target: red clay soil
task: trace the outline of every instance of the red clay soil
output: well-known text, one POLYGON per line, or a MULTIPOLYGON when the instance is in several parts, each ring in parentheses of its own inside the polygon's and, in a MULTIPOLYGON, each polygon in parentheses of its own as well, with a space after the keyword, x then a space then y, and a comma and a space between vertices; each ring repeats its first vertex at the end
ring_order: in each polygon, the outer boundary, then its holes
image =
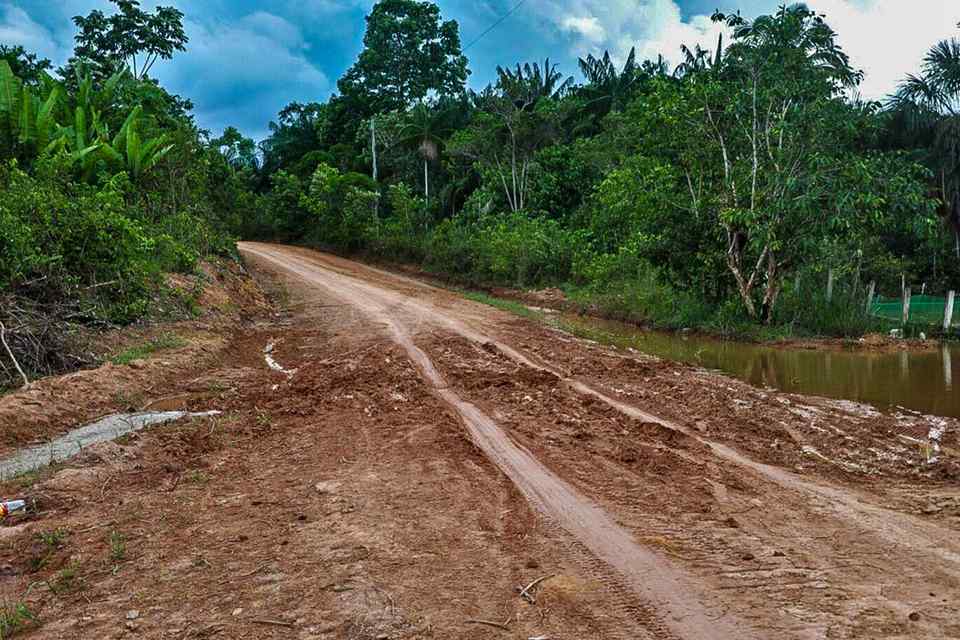
POLYGON ((0 495, 36 499, 39 511, 0 526, 0 598, 11 610, 20 602, 36 617, 18 630, 29 638, 831 638, 959 638, 960 501, 955 472, 960 450, 956 420, 882 414, 860 405, 759 390, 717 374, 597 346, 403 277, 307 250, 273 245, 243 244, 248 263, 266 287, 284 290, 285 310, 218 334, 224 345, 200 372, 169 361, 170 381, 157 380, 142 400, 163 408, 220 409, 223 415, 161 426, 90 450, 70 464, 6 483, 0 495), (940 459, 928 464, 926 439, 930 428, 945 428, 940 459), (271 370, 263 357, 266 344, 284 371, 271 370))

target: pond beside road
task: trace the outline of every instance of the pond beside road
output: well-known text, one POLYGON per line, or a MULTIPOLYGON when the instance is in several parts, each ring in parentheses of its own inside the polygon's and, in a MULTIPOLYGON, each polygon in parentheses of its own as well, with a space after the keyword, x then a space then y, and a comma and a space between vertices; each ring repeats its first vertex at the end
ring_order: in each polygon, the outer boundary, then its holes
POLYGON ((848 400, 870 404, 884 411, 899 407, 931 415, 960 417, 960 344, 945 343, 935 350, 870 351, 866 349, 826 350, 780 347, 720 340, 706 337, 642 330, 629 324, 583 317, 565 315, 562 322, 603 343, 629 348, 667 359, 684 362, 721 371, 760 387, 769 387, 788 392, 848 400))

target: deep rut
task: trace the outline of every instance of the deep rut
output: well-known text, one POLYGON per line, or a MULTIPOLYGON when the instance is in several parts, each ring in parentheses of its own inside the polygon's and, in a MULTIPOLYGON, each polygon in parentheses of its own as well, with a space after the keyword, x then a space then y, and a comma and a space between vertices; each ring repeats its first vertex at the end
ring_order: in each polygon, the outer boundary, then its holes
MULTIPOLYGON (((670 561, 640 545, 598 505, 548 469, 526 449, 514 443, 495 422, 475 405, 466 401, 450 388, 427 354, 412 341, 410 326, 423 321, 444 326, 473 340, 489 342, 487 338, 455 321, 399 297, 267 247, 242 245, 243 251, 259 256, 362 311, 372 320, 385 326, 393 340, 405 349, 439 396, 457 412, 475 442, 541 513, 572 536, 595 560, 586 562, 588 572, 610 586, 621 584, 640 597, 637 603, 629 602, 630 598, 618 597, 622 609, 636 620, 641 630, 656 638, 746 639, 760 637, 743 623, 724 616, 722 610, 708 601, 688 576, 670 561)), ((508 354, 530 366, 539 366, 511 349, 508 354)), ((637 637, 625 630, 625 637, 637 637)))

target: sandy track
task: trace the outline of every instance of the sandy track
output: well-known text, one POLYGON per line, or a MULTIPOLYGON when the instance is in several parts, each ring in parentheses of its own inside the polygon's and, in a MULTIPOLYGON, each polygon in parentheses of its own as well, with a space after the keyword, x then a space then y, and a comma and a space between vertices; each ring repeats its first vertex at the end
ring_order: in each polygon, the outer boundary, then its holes
MULTIPOLYGON (((780 467, 757 461, 725 444, 702 437, 683 424, 660 418, 648 409, 619 400, 524 348, 529 345, 503 337, 501 314, 413 280, 307 250, 271 245, 244 243, 242 251, 278 266, 290 275, 355 308, 380 325, 414 360, 437 394, 456 410, 474 440, 543 514, 569 533, 588 553, 587 563, 598 560, 604 569, 639 598, 636 608, 642 627, 656 636, 701 637, 763 637, 774 629, 788 637, 864 637, 859 633, 888 623, 877 621, 907 617, 920 594, 955 590, 960 576, 960 553, 954 528, 889 509, 867 494, 825 480, 802 477, 780 467), (738 571, 725 567, 705 574, 701 567, 687 567, 642 544, 620 522, 616 509, 597 502, 589 484, 564 479, 563 460, 545 461, 506 433, 495 417, 504 403, 481 395, 473 401, 449 383, 431 355, 430 337, 453 334, 497 351, 522 368, 541 370, 556 375, 568 393, 595 398, 622 414, 641 421, 658 423, 705 445, 715 459, 705 464, 733 465, 745 483, 759 483, 765 500, 782 501, 781 513, 822 524, 831 536, 802 535, 811 565, 824 554, 848 561, 870 547, 896 549, 884 564, 870 563, 870 570, 843 563, 843 570, 807 568, 807 579, 794 583, 769 569, 755 586, 782 591, 772 602, 762 593, 733 594, 720 577, 738 571), (805 604, 821 611, 796 615, 789 610, 820 588, 814 574, 827 577, 847 593, 834 604, 805 604), (915 573, 898 594, 884 594, 884 582, 898 579, 904 571, 915 573), (753 613, 763 606, 777 619, 753 613), (791 595, 798 584, 803 593, 791 595), (879 596, 869 592, 878 587, 879 596)), ((952 630, 936 630, 936 621, 926 635, 949 638, 952 630)), ((767 533, 767 542, 782 544, 782 534, 767 533)), ((768 517, 776 519, 778 509, 771 508, 768 517)), ((917 628, 902 628, 914 637, 917 628)), ((678 494, 689 490, 678 485, 678 494)))

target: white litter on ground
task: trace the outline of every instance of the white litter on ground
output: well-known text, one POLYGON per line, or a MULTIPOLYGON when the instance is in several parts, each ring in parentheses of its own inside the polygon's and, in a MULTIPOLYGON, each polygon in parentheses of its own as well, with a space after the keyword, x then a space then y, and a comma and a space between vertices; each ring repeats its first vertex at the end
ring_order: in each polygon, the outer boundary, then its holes
POLYGON ((280 372, 292 377, 296 373, 297 369, 286 369, 282 366, 272 357, 272 353, 276 345, 277 344, 272 341, 267 343, 266 347, 264 349, 264 358, 269 368, 276 371, 280 372))

